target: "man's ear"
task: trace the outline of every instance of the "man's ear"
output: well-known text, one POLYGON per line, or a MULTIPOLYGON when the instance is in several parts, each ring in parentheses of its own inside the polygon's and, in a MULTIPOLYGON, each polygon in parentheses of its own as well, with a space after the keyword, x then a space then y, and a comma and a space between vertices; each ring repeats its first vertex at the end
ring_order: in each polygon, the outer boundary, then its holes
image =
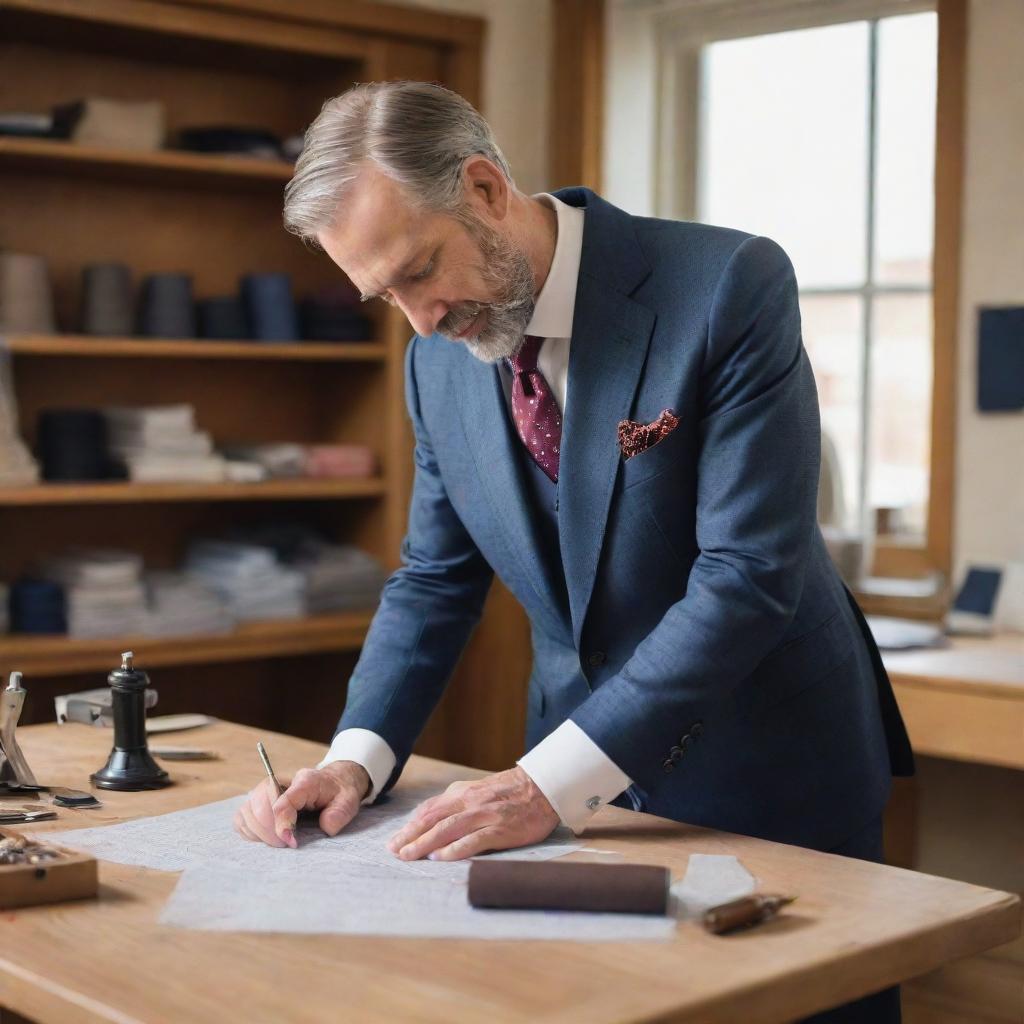
POLYGON ((499 168, 485 156, 476 155, 467 159, 463 166, 463 181, 466 201, 478 215, 490 222, 500 222, 506 217, 510 204, 510 190, 509 183, 499 168))

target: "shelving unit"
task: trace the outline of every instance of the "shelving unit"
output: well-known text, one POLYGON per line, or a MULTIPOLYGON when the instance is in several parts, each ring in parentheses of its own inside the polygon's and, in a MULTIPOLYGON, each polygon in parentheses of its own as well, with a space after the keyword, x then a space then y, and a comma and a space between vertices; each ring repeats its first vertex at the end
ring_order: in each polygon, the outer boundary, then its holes
POLYGON ((385 362, 388 358, 386 345, 370 341, 329 343, 321 342, 272 343, 268 342, 146 338, 112 338, 78 335, 12 335, 7 340, 7 346, 13 354, 40 356, 70 356, 85 358, 129 357, 143 359, 220 359, 331 362, 385 362))
MULTIPOLYGON (((249 484, 91 482, 0 488, 0 580, 11 581, 42 557, 74 544, 128 548, 140 552, 150 567, 177 565, 189 538, 271 519, 303 520, 396 566, 408 507, 412 444, 404 405, 402 363, 411 330, 402 316, 384 304, 367 305, 374 334, 361 341, 277 343, 82 336, 77 332, 82 267, 92 262, 119 261, 130 265, 137 282, 149 272, 188 271, 198 298, 235 293, 241 274, 284 270, 300 297, 337 281, 340 271, 325 255, 308 250, 281 227, 282 191, 293 170, 286 162, 166 150, 144 154, 46 139, 0 138, 0 248, 45 256, 51 272, 60 334, 0 338, 11 354, 22 436, 34 447, 38 415, 46 408, 187 402, 195 407, 198 425, 220 442, 362 443, 372 447, 381 471, 374 479, 291 479, 249 484)), ((0 0, 0 93, 3 109, 41 112, 86 96, 163 102, 169 134, 183 127, 231 124, 262 127, 283 138, 303 131, 327 99, 359 81, 406 78, 443 82, 478 103, 483 21, 386 4, 327 4, 311 0, 0 0)), ((120 649, 135 649, 140 666, 158 668, 162 711, 201 710, 257 725, 281 728, 280 699, 302 674, 301 709, 290 708, 287 723, 301 722, 310 738, 327 739, 343 699, 342 688, 373 616, 370 611, 244 625, 226 637, 72 639, 67 637, 0 636, 0 672, 21 669, 31 688, 27 720, 48 720, 50 694, 99 685, 120 649)))
POLYGON ((65 141, 0 137, 0 161, 6 167, 19 170, 93 175, 106 179, 117 178, 191 184, 220 188, 230 185, 247 185, 279 187, 288 181, 293 171, 292 165, 282 161, 241 157, 210 155, 179 151, 141 152, 121 151, 77 144, 65 141))
POLYGON ((83 504, 112 504, 116 505, 141 503, 226 501, 339 500, 361 498, 387 497, 385 481, 379 478, 330 479, 301 478, 297 479, 276 479, 253 483, 140 483, 136 482, 50 483, 14 488, 0 488, 0 508, 34 506, 75 506, 83 504))
MULTIPOLYGON (((139 663, 152 667, 176 666, 214 662, 246 661, 255 658, 330 652, 357 651, 361 645, 372 616, 368 611, 307 617, 303 619, 267 621, 240 625, 234 632, 221 636, 175 637, 124 636, 117 638, 117 645, 134 652, 139 663)), ((0 658, 5 662, 16 662, 27 675, 55 676, 91 671, 110 671, 112 640, 21 636, 0 637, 0 658)))

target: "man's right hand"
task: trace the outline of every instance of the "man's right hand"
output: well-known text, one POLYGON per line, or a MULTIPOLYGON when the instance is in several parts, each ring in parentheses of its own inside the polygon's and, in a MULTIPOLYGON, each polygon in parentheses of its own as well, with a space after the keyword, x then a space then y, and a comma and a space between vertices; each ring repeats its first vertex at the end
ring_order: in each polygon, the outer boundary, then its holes
POLYGON ((320 810, 319 825, 327 835, 334 836, 355 817, 363 799, 370 790, 371 782, 366 769, 352 761, 337 761, 318 769, 301 769, 283 793, 275 799, 273 783, 267 777, 250 791, 245 802, 234 815, 234 827, 245 838, 275 847, 297 847, 294 830, 299 810, 320 810))

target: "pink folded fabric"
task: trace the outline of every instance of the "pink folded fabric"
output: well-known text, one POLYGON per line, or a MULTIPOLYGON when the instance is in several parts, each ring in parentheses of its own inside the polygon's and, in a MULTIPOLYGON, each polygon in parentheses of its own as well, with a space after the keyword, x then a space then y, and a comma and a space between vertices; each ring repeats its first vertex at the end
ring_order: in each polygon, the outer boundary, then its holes
POLYGON ((326 478, 353 477, 370 477, 376 472, 376 459, 371 449, 364 445, 339 444, 341 445, 311 445, 306 448, 306 474, 311 477, 326 478))

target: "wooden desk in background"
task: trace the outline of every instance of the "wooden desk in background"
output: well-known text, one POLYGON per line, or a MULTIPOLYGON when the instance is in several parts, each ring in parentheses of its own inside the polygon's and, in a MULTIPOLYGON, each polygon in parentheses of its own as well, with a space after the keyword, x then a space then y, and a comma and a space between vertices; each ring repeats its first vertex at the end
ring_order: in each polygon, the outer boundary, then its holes
MULTIPOLYGON (((1020 931, 1020 900, 1011 894, 887 867, 713 831, 606 806, 585 835, 588 844, 622 853, 631 861, 666 865, 679 877, 691 852, 736 854, 765 891, 796 892, 800 899, 788 913, 747 933, 718 938, 687 921, 672 942, 595 943, 434 940, 199 932, 160 926, 155 921, 177 878, 172 874, 103 863, 99 899, 4 913, 0 963, 0 1006, 43 1024, 115 1022, 256 1022, 403 1021, 573 1022, 690 1021, 755 1024, 783 1022, 881 988, 1014 938, 1020 931)), ((242 793, 261 777, 254 744, 263 735, 283 776, 320 758, 323 747, 306 741, 220 722, 202 731, 202 745, 220 751, 223 761, 172 766, 175 786, 153 793, 104 793, 102 809, 63 813, 51 830, 158 814, 242 793)), ((20 737, 29 762, 39 779, 81 788, 109 750, 111 732, 82 726, 43 725, 26 728, 20 737)), ((415 756, 405 772, 409 779, 438 785, 483 773, 415 756)))
POLYGON ((1013 768, 1024 770, 1024 635, 1005 634, 990 638, 954 638, 949 647, 884 653, 884 660, 915 751, 925 755, 1013 768))

